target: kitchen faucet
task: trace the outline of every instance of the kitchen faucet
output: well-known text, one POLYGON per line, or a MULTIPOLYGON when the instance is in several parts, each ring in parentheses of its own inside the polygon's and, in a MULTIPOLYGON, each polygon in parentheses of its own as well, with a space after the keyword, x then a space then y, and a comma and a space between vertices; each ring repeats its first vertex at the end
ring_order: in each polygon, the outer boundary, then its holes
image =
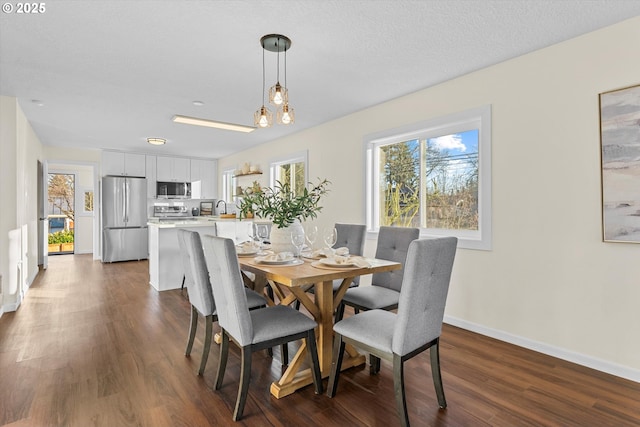
POLYGON ((219 206, 221 202, 222 203, 224 204, 224 212, 223 210, 222 214, 227 214, 226 207, 226 202, 223 200, 219 200, 216 205, 216 210, 219 206))

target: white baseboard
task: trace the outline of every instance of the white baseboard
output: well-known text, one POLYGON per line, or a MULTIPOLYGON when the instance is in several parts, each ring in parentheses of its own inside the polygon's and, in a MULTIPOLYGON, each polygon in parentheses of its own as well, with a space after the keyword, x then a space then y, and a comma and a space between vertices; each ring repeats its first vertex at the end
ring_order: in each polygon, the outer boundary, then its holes
POLYGON ((490 328, 464 320, 449 316, 445 316, 444 322, 451 325, 506 342, 564 360, 616 376, 640 383, 640 370, 621 365, 565 349, 512 334, 503 331, 490 328))
POLYGON ((29 277, 21 294, 17 296, 18 301, 0 306, 0 318, 4 312, 15 312, 20 306, 22 301, 25 297, 38 274, 38 270, 35 270, 31 277, 29 277))
POLYGON ((16 312, 19 307, 21 303, 21 300, 19 300, 13 303, 5 304, 4 304, 2 308, 2 311, 5 312, 16 312))

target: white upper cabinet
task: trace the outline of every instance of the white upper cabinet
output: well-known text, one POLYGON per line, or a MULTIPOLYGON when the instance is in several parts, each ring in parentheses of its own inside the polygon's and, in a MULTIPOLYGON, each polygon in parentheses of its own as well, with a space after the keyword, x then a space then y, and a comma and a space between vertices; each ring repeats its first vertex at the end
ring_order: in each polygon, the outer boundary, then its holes
POLYGON ((197 199, 213 199, 217 198, 217 183, 216 179, 217 173, 217 161, 213 160, 191 159, 190 166, 191 171, 192 193, 192 198, 197 199))
POLYGON ((161 156, 157 156, 156 169, 156 177, 157 181, 166 182, 190 182, 190 160, 187 158, 161 156))
POLYGON ((150 155, 146 155, 146 167, 147 189, 147 198, 156 198, 156 180, 157 182, 156 173, 156 156, 150 155))
POLYGON ((139 154, 108 151, 102 151, 102 176, 110 175, 123 176, 142 177, 146 177, 146 166, 145 155, 139 154))

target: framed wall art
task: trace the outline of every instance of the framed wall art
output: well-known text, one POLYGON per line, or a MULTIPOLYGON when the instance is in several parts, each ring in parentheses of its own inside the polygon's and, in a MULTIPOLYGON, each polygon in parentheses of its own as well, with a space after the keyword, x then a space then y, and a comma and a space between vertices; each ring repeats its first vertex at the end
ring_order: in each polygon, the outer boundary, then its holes
POLYGON ((602 205, 603 238, 604 242, 623 242, 640 243, 640 85, 599 94, 600 113, 602 205))
POLYGON ((203 216, 211 216, 213 213, 213 202, 200 202, 200 215, 203 216))

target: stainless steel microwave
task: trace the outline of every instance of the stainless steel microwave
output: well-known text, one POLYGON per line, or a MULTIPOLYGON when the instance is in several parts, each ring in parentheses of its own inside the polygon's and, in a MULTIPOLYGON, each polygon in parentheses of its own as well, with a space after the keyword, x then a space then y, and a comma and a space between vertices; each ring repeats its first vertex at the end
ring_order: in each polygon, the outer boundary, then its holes
POLYGON ((191 183, 187 182, 162 182, 158 181, 156 189, 157 189, 156 194, 157 198, 176 198, 180 199, 191 198, 191 183))

